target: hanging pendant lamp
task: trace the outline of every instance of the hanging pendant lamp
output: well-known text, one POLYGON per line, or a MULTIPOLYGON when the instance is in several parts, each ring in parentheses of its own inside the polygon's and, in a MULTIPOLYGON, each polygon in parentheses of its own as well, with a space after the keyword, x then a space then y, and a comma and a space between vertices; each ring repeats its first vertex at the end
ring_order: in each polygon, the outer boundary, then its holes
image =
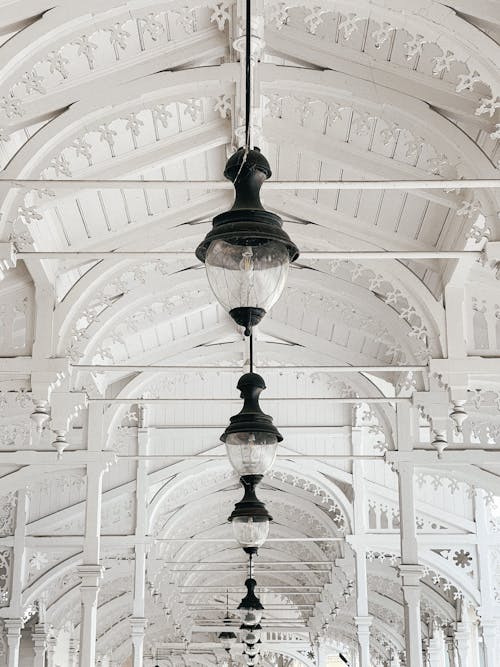
POLYGON ((243 624, 253 627, 260 623, 264 608, 254 591, 257 584, 256 580, 250 577, 245 580, 245 585, 247 589, 247 593, 242 599, 237 609, 243 624))
POLYGON ((270 165, 258 148, 251 146, 251 80, 251 0, 246 1, 246 83, 245 145, 229 158, 223 175, 234 183, 235 199, 232 209, 214 217, 213 228, 196 249, 196 257, 205 264, 209 282, 216 298, 237 324, 245 328, 245 335, 250 335, 251 329, 260 322, 265 314, 279 298, 285 286, 289 265, 299 257, 299 250, 282 227, 281 217, 263 208, 260 199, 260 190, 262 185, 271 175, 270 165))
POLYGON ((256 497, 255 488, 262 478, 262 475, 245 475, 240 478, 240 482, 244 488, 244 497, 236 504, 232 513, 228 519, 232 524, 233 530, 235 537, 246 553, 250 555, 256 554, 259 546, 263 544, 267 538, 269 533, 269 525, 272 520, 271 516, 267 510, 265 504, 256 497))
POLYGON ((263 413, 259 404, 260 393, 267 387, 261 375, 251 372, 243 375, 239 380, 237 386, 244 403, 240 412, 230 418, 230 423, 220 438, 225 444, 230 463, 240 476, 255 475, 264 475, 272 466, 275 460, 278 443, 282 441, 283 437, 273 423, 272 417, 263 413))
POLYGON ((230 629, 231 623, 231 618, 229 614, 229 596, 226 590, 226 612, 225 616, 223 620, 224 625, 228 627, 220 633, 219 633, 218 637, 225 651, 229 653, 237 638, 236 634, 230 629))

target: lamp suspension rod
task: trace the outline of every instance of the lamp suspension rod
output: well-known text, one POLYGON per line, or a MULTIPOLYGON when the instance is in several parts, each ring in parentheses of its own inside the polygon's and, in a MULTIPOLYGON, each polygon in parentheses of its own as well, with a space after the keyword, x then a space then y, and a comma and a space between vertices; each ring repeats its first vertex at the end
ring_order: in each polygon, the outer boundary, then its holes
MULTIPOLYGON (((302 565, 321 564, 332 567, 332 561, 321 560, 309 561, 296 560, 278 561, 259 561, 259 566, 266 565, 287 565, 298 564, 302 565)), ((204 564, 209 565, 218 564, 227 566, 229 564, 227 560, 211 561, 167 561, 161 560, 161 565, 197 565, 204 564)), ((240 562, 234 562, 230 564, 235 564, 246 568, 246 563, 240 562)), ((265 549, 263 545, 260 550, 265 549)), ((325 569, 320 571, 331 571, 325 569)))
MULTIPOLYGON (((94 261, 114 259, 121 261, 129 259, 144 259, 148 261, 166 259, 179 259, 192 257, 192 251, 56 251, 24 251, 16 252, 13 248, 12 253, 13 259, 28 260, 61 260, 66 259, 71 260, 94 261)), ((319 251, 302 251, 299 259, 304 260, 318 259, 323 260, 344 259, 375 260, 384 260, 393 259, 397 260, 458 259, 468 256, 475 258, 481 257, 484 253, 480 250, 462 250, 444 251, 440 250, 416 251, 319 251)), ((197 260, 193 260, 193 267, 201 266, 197 260)))
MULTIPOLYGON (((313 568, 297 569, 290 568, 286 569, 258 569, 256 572, 254 567, 254 573, 260 575, 282 573, 318 573, 330 575, 331 571, 328 569, 311 569, 313 568)), ((188 574, 199 573, 240 573, 245 570, 240 568, 236 569, 209 569, 201 568, 191 569, 193 568, 185 569, 174 568, 169 570, 169 573, 190 573, 188 574)))
MULTIPOLYGON (((160 371, 197 372, 210 370, 218 372, 229 371, 240 374, 244 369, 238 366, 209 366, 205 365, 199 366, 155 365, 86 364, 70 363, 70 366, 78 371, 107 372, 150 372, 154 373, 160 371)), ((430 368, 425 365, 404 365, 372 366, 368 365, 354 366, 312 366, 290 365, 279 366, 273 365, 261 365, 253 363, 264 371, 277 370, 281 372, 285 370, 295 371, 332 372, 337 374, 367 372, 427 372, 430 368)))
MULTIPOLYGON (((323 459, 342 460, 342 461, 349 460, 384 460, 384 454, 376 455, 328 454, 319 454, 315 455, 309 454, 298 454, 293 453, 289 454, 278 454, 275 458, 290 460, 300 459, 315 460, 323 459)), ((152 460, 195 460, 199 459, 214 460, 218 458, 227 460, 226 454, 215 454, 211 455, 203 454, 183 455, 185 454, 169 455, 160 454, 156 455, 116 455, 116 460, 133 460, 137 461, 152 460)))
POLYGON ((245 43, 245 148, 247 153, 252 148, 251 143, 251 108, 252 86, 251 50, 251 0, 246 0, 246 14, 245 43))
MULTIPOLYGON (((266 191, 271 190, 417 190, 424 189, 428 190, 441 189, 445 190, 480 189, 493 189, 500 188, 500 178, 488 178, 484 179, 437 179, 337 180, 270 180, 266 182, 266 191)), ((155 189, 162 190, 171 188, 213 190, 233 190, 233 184, 225 180, 199 180, 121 179, 17 179, 0 176, 0 185, 4 184, 8 188, 51 190, 55 192, 73 192, 77 189, 155 189)))
MULTIPOLYGON (((193 542, 222 543, 229 543, 233 544, 238 542, 235 538, 215 538, 189 537, 187 538, 153 538, 153 543, 168 542, 177 542, 182 543, 193 542)), ((270 538, 266 539, 266 543, 274 543, 289 542, 293 543, 298 542, 345 542, 345 537, 294 537, 292 538, 270 538)))
POLYGON ((249 368, 250 374, 254 372, 253 348, 253 326, 251 330, 250 328, 249 343, 249 368))
MULTIPOLYGON (((215 398, 211 397, 205 398, 142 398, 140 397, 118 398, 88 397, 88 403, 123 404, 127 405, 132 403, 143 404, 170 404, 192 402, 236 404, 241 402, 237 399, 215 398)), ((266 397, 260 400, 269 401, 293 402, 291 401, 310 402, 327 401, 333 403, 348 404, 371 403, 407 403, 411 401, 411 397, 399 397, 334 397, 330 398, 322 397, 317 398, 297 397, 276 397, 274 398, 266 397)))
MULTIPOLYGON (((304 592, 304 588, 297 585, 263 585, 259 587, 272 590, 279 589, 295 591, 302 595, 308 595, 304 592)), ((218 593, 222 593, 219 585, 191 585, 179 584, 177 588, 184 589, 201 589, 214 590, 218 593)), ((229 588, 231 592, 239 592, 245 590, 244 586, 230 586, 229 588)), ((307 586, 307 589, 322 589, 322 587, 319 583, 318 585, 307 586)))

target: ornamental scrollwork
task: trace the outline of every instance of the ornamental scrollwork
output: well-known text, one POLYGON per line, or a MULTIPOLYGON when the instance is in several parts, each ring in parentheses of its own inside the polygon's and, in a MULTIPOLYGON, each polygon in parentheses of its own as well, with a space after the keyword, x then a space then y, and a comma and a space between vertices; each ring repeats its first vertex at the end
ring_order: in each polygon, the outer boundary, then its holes
POLYGON ((303 17, 304 32, 316 35, 320 26, 327 23, 338 32, 340 45, 365 32, 377 51, 400 34, 408 66, 427 56, 433 77, 441 77, 452 70, 452 65, 460 65, 466 70, 464 74, 458 67, 453 84, 457 93, 473 91, 477 83, 482 82, 489 86, 490 94, 482 97, 475 111, 476 115, 488 114, 491 118, 500 106, 500 100, 497 96, 498 92, 494 81, 486 81, 479 71, 481 66, 474 56, 466 58, 455 53, 455 44, 444 35, 426 35, 410 32, 406 15, 392 12, 389 21, 386 13, 382 15, 383 9, 372 3, 334 2, 330 0, 274 0, 266 3, 266 24, 279 31, 289 24, 291 12, 295 9, 305 9, 303 17), (368 25, 378 24, 378 28, 370 31, 368 25), (427 51, 428 46, 433 47, 427 51))
POLYGON ((9 549, 0 549, 0 607, 4 606, 8 606, 10 599, 11 571, 12 549, 8 548, 9 549))
POLYGON ((7 495, 0 497, 0 536, 14 535, 17 501, 17 492, 9 492, 7 495))

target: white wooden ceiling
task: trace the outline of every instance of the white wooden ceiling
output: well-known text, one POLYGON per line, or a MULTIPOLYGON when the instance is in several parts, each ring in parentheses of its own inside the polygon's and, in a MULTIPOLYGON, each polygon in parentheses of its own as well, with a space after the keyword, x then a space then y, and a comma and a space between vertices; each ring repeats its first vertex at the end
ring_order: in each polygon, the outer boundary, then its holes
MULTIPOLYGON (((256 26, 266 41, 256 75, 255 117, 261 146, 277 180, 346 179, 497 178, 500 156, 500 13, 495 0, 290 1, 257 3, 256 26)), ((0 158, 5 178, 218 180, 237 140, 240 117, 241 72, 232 40, 239 35, 239 3, 195 0, 157 2, 0 1, 0 158)), ((352 424, 370 424, 372 454, 392 446, 393 414, 383 406, 353 419, 353 408, 312 398, 379 395, 381 379, 403 392, 427 387, 420 374, 381 373, 374 376, 265 370, 265 366, 422 364, 447 352, 442 292, 456 262, 431 259, 415 261, 298 260, 283 296, 257 332, 256 356, 268 385, 266 407, 287 437, 283 453, 323 454, 348 452, 352 424)), ((216 302, 194 256, 150 261, 27 260, 6 272, 0 288, 4 355, 70 356, 72 363, 243 366, 248 354, 240 333, 216 302), (46 294, 55 295, 54 327, 33 347, 33 332, 47 314, 46 294)), ((225 460, 190 459, 147 464, 150 508, 149 530, 156 538, 185 538, 186 542, 156 542, 148 559, 147 650, 184 637, 211 640, 224 612, 224 590, 241 586, 245 572, 242 551, 234 547, 227 518, 241 491, 225 460), (215 539, 209 543, 186 541, 194 536, 215 539)), ((1 184, 1 241, 12 241, 18 250, 193 250, 209 228, 213 216, 231 205, 231 192, 194 189, 138 189, 10 190, 1 184)), ((284 217, 286 229, 302 250, 414 250, 480 248, 487 231, 498 239, 498 191, 267 191, 263 188, 263 203, 284 217)), ((239 370, 144 374, 128 371, 97 373, 73 369, 72 386, 96 397, 132 399, 112 412, 104 445, 123 455, 136 455, 137 410, 132 398, 165 396, 179 401, 149 409, 153 452, 192 457, 216 446, 219 432, 238 406, 235 388, 239 370)), ((337 543, 270 542, 260 551, 263 563, 323 561, 318 565, 257 568, 269 624, 289 627, 301 641, 318 632, 347 646, 355 640, 352 564, 330 565, 345 554, 337 543), (339 607, 335 622, 324 623, 336 602, 339 607)), ((83 533, 85 485, 82 468, 32 481, 28 560, 32 566, 23 600, 29 604, 45 593, 49 617, 55 626, 79 622, 78 577, 73 573, 82 548, 72 537, 83 533), (69 537, 50 550, 35 536, 69 537)), ((274 517, 271 538, 339 536, 352 532, 352 465, 348 462, 314 460, 301 464, 281 458, 260 492, 274 517)), ((97 653, 128 658, 133 561, 136 463, 131 457, 106 474, 103 501, 103 562, 107 568, 99 603, 97 653)), ((398 508, 395 474, 375 460, 365 471, 374 528, 386 529, 385 547, 368 564, 374 651, 381 656, 402 645, 402 601, 395 573, 398 508)), ((471 485, 477 481, 494 493, 497 477, 436 476, 422 470, 417 508, 421 531, 473 532, 471 485)), ((499 354, 497 283, 489 268, 473 267, 468 288, 471 322, 467 343, 469 353, 499 354)), ((429 548, 423 609, 445 621, 454 619, 457 590, 474 605, 478 573, 458 571, 429 548)), ((27 441, 26 420, 31 409, 8 393, 2 416, 2 449, 10 451, 27 441)), ((500 427, 493 404, 472 406, 470 434, 480 444, 498 442, 500 427)), ((85 412, 74 420, 68 439, 73 450, 86 447, 85 412)), ((2 384, 3 391, 30 383, 21 375, 2 384)), ((233 610, 241 595, 236 590, 229 597, 233 610)), ((41 442, 49 448, 52 434, 44 432, 41 442)))

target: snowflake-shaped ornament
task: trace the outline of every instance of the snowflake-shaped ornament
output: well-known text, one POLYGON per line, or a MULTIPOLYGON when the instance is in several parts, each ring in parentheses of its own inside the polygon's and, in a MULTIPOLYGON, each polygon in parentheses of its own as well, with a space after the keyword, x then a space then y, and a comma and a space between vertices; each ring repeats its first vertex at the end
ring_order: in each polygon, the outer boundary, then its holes
POLYGON ((472 562, 472 558, 471 554, 463 549, 460 549, 454 553, 453 558, 454 563, 457 567, 466 568, 470 567, 472 562))

